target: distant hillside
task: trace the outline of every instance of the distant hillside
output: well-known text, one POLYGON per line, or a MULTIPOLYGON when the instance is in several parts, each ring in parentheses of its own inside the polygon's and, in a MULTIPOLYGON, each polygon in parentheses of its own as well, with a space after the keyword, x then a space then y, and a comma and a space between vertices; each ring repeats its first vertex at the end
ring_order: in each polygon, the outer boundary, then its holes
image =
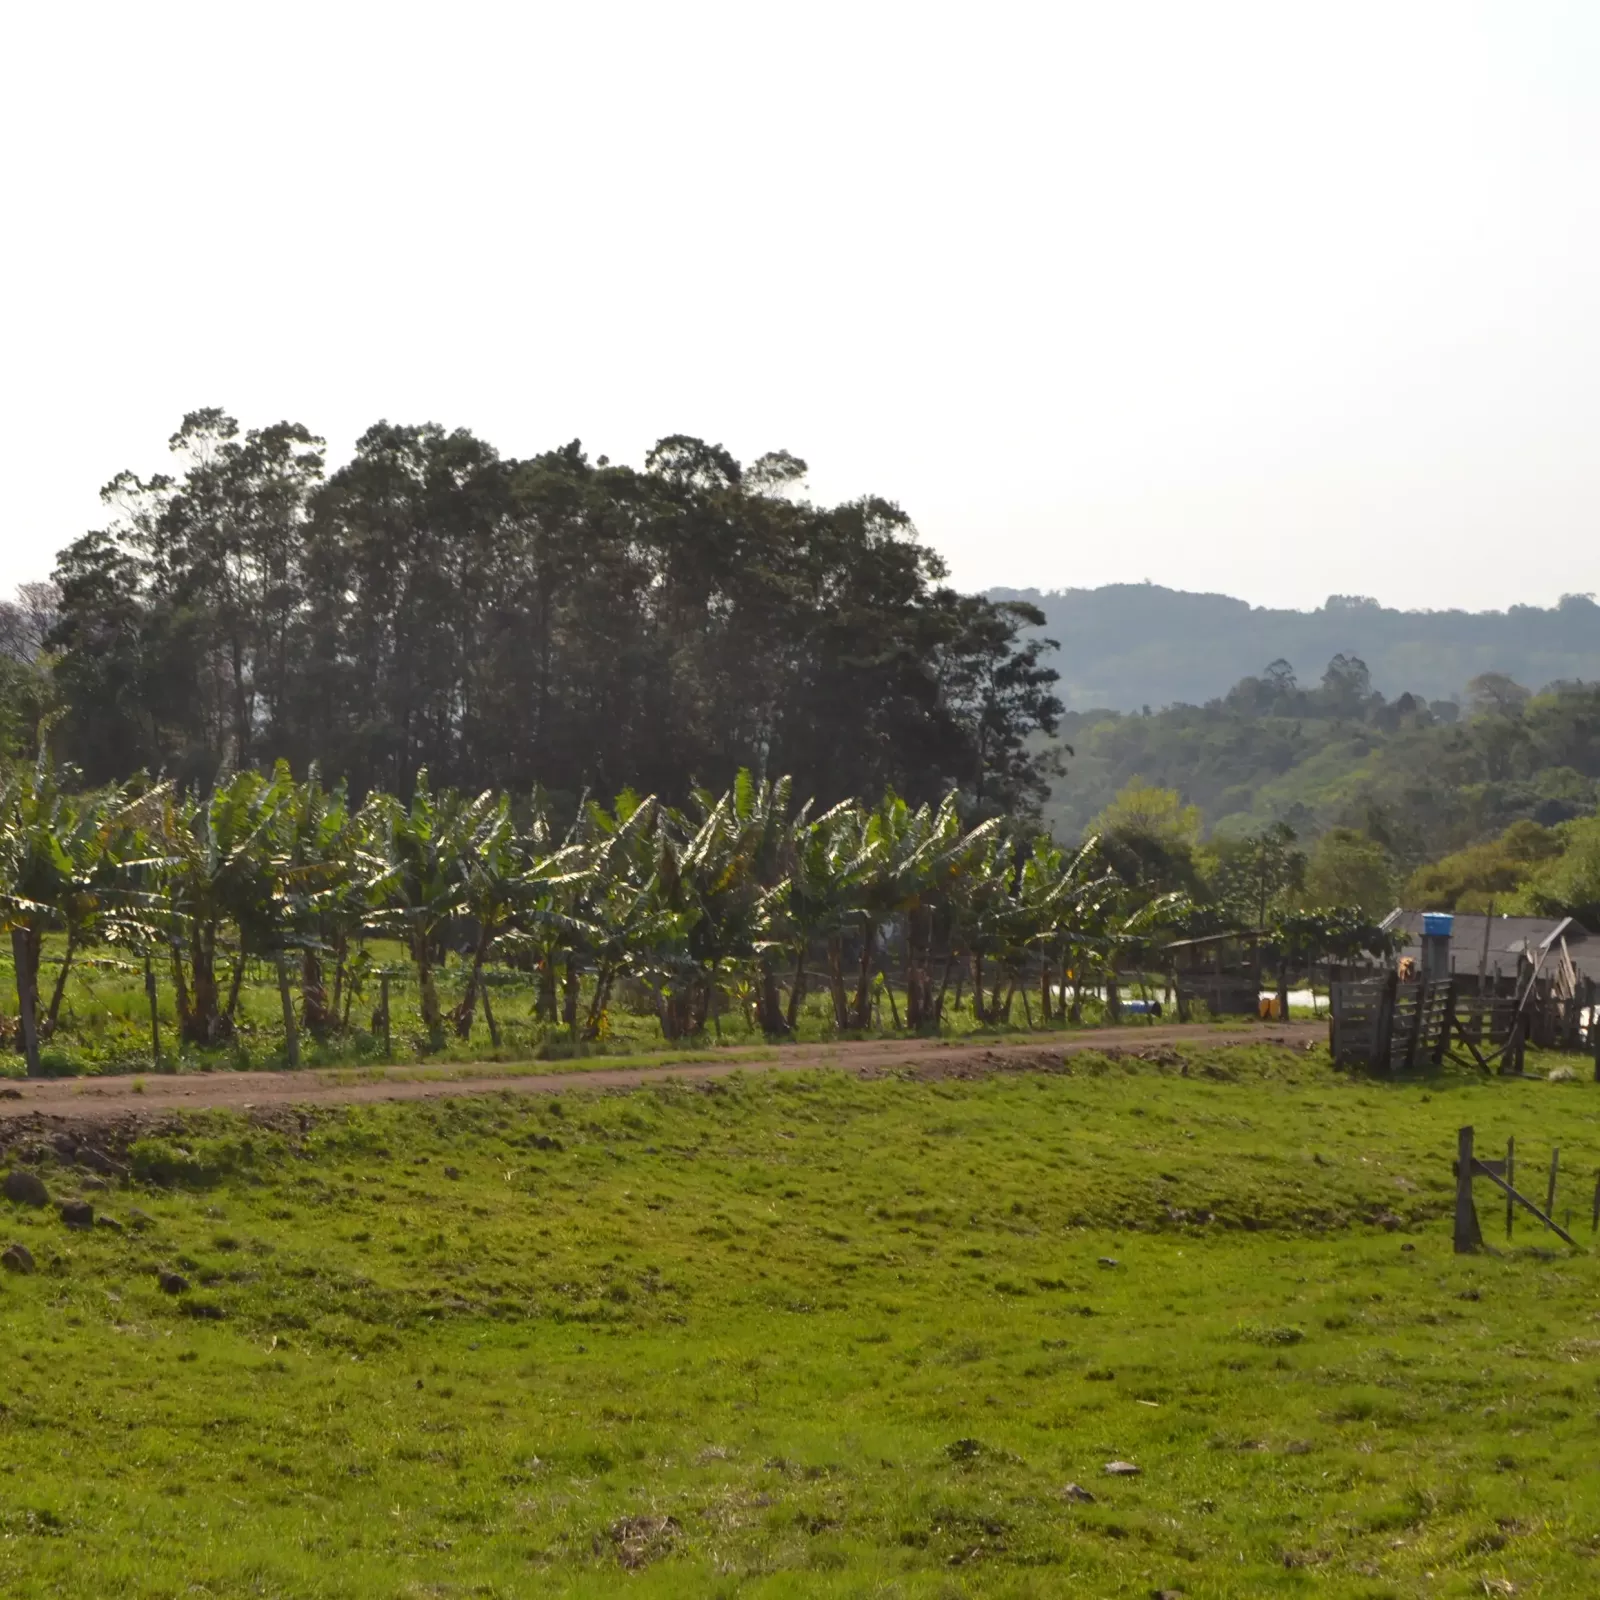
POLYGON ((1384 845, 1393 861, 1408 868, 1490 838, 1519 821, 1551 826, 1594 815, 1600 800, 1600 684, 1572 685, 1532 695, 1494 674, 1480 681, 1466 708, 1438 699, 1431 704, 1407 692, 1389 700, 1373 688, 1359 665, 1349 659, 1304 687, 1283 672, 1249 676, 1204 706, 1176 705, 1148 714, 1073 710, 1063 718, 1059 736, 1072 751, 1045 807, 1046 820, 1059 840, 1078 840, 1126 785, 1136 781, 1176 791, 1182 803, 1199 807, 1204 825, 1216 835, 1240 837, 1274 822, 1288 823, 1304 841, 1337 827, 1361 829, 1384 845))
POLYGON ((1600 680, 1600 609, 1589 596, 1567 596, 1553 609, 1517 605, 1502 613, 1398 611, 1361 597, 1333 596, 1314 613, 1260 608, 1223 595, 1182 592, 1148 584, 1056 591, 992 589, 990 598, 1030 600, 1047 614, 1049 635, 1059 640, 1060 697, 1070 709, 1108 708, 1126 711, 1178 703, 1203 704, 1278 659, 1289 661, 1302 684, 1314 684, 1334 654, 1357 655, 1368 665, 1373 688, 1392 698, 1408 691, 1429 699, 1460 699, 1469 680, 1485 672, 1503 673, 1534 690, 1557 680, 1600 680))

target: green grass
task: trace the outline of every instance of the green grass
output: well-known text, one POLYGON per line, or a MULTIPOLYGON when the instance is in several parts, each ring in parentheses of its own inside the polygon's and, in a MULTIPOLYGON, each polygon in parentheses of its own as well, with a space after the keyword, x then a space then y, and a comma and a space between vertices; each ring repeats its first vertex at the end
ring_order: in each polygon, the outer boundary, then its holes
MULTIPOLYGON (((459 1039, 448 1021, 444 1048, 431 1051, 421 1023, 416 986, 400 944, 378 940, 366 947, 374 963, 393 970, 389 1050, 377 1031, 378 979, 369 974, 348 1010, 348 1025, 320 1040, 301 1032, 301 1064, 308 1067, 361 1067, 385 1064, 577 1061, 768 1043, 754 1023, 748 990, 719 991, 721 1009, 703 1034, 691 1040, 666 1040, 653 1011, 627 1008, 620 995, 605 1016, 602 1038, 576 1041, 570 1029, 535 1017, 536 985, 530 974, 494 966, 486 974, 502 1040, 493 1045, 480 1010, 467 1039, 459 1039)), ((157 1070, 153 1061, 149 1011, 142 966, 109 949, 76 957, 65 988, 58 1030, 40 1053, 46 1076, 102 1075, 157 1070)), ((281 1006, 275 973, 267 963, 250 962, 240 991, 235 1038, 223 1047, 205 1050, 180 1041, 170 972, 158 970, 158 1012, 163 1072, 280 1069, 287 1065, 281 1006)), ((830 1001, 814 984, 797 1019, 795 1039, 803 1043, 892 1033, 894 1009, 881 1000, 872 1032, 840 1034, 834 1027, 830 1001)), ((958 1009, 953 987, 942 1030, 947 1037, 1014 1034, 1027 1027, 1022 999, 1014 1003, 1012 1025, 978 1025, 967 995, 958 1009)), ((466 984, 467 964, 453 954, 439 972, 440 999, 447 1011, 459 1001, 466 984)), ((16 1021, 9 1019, 0 1056, 0 1076, 23 1075, 16 1021)), ((41 979, 44 1005, 55 985, 64 940, 47 937, 41 979)), ((0 997, 15 995, 14 968, 0 958, 0 997)), ((1083 1004, 1083 1025, 1103 1023, 1102 1003, 1090 997, 1083 1004)), ((594 979, 586 977, 580 1015, 585 1014, 594 979)), ((226 990, 230 973, 224 961, 221 986, 226 990)), ((1144 1025, 1130 1015, 1127 1026, 1144 1025)), ((1140 992, 1129 982, 1129 998, 1140 992)))
POLYGON ((1552 1143, 1566 1172, 1557 1210, 1586 1210, 1600 1156, 1600 1088, 1456 1076, 1385 1085, 1334 1074, 1322 1053, 1259 1047, 1074 1057, 1057 1069, 942 1080, 762 1074, 613 1095, 490 1098, 163 1124, 123 1150, 133 1176, 97 1192, 28 1130, 0 1125, 59 1196, 83 1192, 127 1230, 67 1231, 55 1214, 0 1204, 0 1244, 26 1243, 40 1270, 0 1280, 0 1594, 26 1596, 1020 1595, 1485 1595, 1589 1595, 1599 1591, 1600 1262, 1521 1222, 1511 1249, 1487 1192, 1479 1203, 1494 1256, 1449 1253, 1454 1129, 1471 1121, 1490 1150, 1512 1135, 1540 1198, 1552 1143), (188 1277, 189 1294, 161 1293, 160 1269, 188 1277), (1113 1458, 1137 1463, 1138 1478, 1107 1477, 1113 1458))

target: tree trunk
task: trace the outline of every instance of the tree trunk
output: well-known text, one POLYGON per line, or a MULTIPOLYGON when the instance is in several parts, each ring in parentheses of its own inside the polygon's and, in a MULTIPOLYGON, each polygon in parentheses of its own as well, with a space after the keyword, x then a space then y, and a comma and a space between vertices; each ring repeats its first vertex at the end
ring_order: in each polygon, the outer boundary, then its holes
POLYGON ((600 1037, 600 1024, 608 1004, 610 990, 614 980, 614 970, 608 963, 602 962, 597 967, 595 992, 587 1014, 584 1033, 587 1039, 593 1040, 600 1037))
POLYGON ((40 1075, 40 1064, 37 1007, 37 970, 39 946, 39 934, 31 928, 13 927, 12 942, 21 1029, 27 1073, 30 1078, 40 1075))
POLYGON ((444 1047, 443 1019, 437 992, 431 945, 427 937, 419 937, 414 940, 414 957, 418 971, 421 1017, 427 1032, 429 1049, 436 1052, 444 1047))
MULTIPOLYGON (((959 969, 959 955, 953 948, 947 955, 939 989, 933 1002, 932 1021, 935 1028, 942 1028, 942 1017, 952 971, 959 969)), ((955 1006, 959 1009, 959 995, 955 1006)))
POLYGON ((190 965, 192 980, 189 1014, 185 1034, 191 1041, 208 1047, 218 1042, 222 1026, 215 970, 215 931, 195 923, 192 930, 190 965))
POLYGON ((575 1032, 577 1025, 580 981, 576 961, 572 956, 568 956, 565 965, 565 975, 563 999, 563 1022, 567 1027, 575 1032))
POLYGON ((274 953, 274 957, 283 1023, 285 1031, 285 1048, 287 1064, 291 1068, 299 1067, 299 1050, 298 1031, 286 960, 281 950, 274 953))
POLYGON ((830 973, 830 985, 835 1015, 835 1025, 838 1032, 846 1031, 850 1026, 849 1005, 843 977, 842 938, 836 934, 828 939, 828 954, 830 973))
POLYGON ((974 987, 973 1007, 974 1021, 982 1026, 987 1020, 985 1003, 983 958, 981 952, 974 951, 972 961, 972 975, 974 987))
POLYGON ((189 1038, 193 1022, 193 1015, 182 957, 176 942, 171 945, 171 956, 180 1039, 189 1038))
POLYGON ((500 1037, 490 1001, 490 987, 485 983, 481 990, 482 1004, 486 1023, 489 1030, 492 1046, 497 1050, 500 1046, 500 1037))
POLYGON ((161 1064, 161 1056, 158 995, 153 960, 148 951, 145 956, 145 967, 144 982, 150 1014, 152 1049, 152 1064, 159 1071, 161 1064))
POLYGON ((762 1032, 768 1035, 779 1035, 793 1031, 785 1016, 776 976, 770 961, 764 958, 760 963, 757 1012, 759 1024, 762 1032))
POLYGON ((462 1000, 455 1010, 453 1019, 457 1036, 464 1041, 470 1036, 473 1018, 477 1009, 477 997, 481 979, 481 973, 493 935, 492 926, 487 924, 481 928, 462 1000))
POLYGON ((339 1026, 348 1017, 348 1007, 344 999, 346 975, 347 941, 341 933, 334 942, 335 965, 334 984, 331 1008, 331 1015, 335 1026, 339 1026))
POLYGON ((232 968, 228 1000, 223 1019, 225 1034, 231 1037, 243 978, 247 965, 245 952, 241 941, 241 947, 232 968))
POLYGON ((796 960, 795 973, 789 996, 786 1017, 787 1031, 793 1035, 796 1028, 799 1009, 803 1002, 805 990, 805 967, 806 951, 803 943, 796 960))
POLYGON ((47 1040, 54 1034, 67 980, 75 951, 76 943, 74 932, 69 928, 66 947, 47 1013, 41 1029, 41 1038, 47 1040))
POLYGON ((925 907, 917 906, 908 914, 906 926, 906 1027, 915 1033, 927 1027, 933 1010, 932 982, 928 969, 928 957, 931 940, 931 914, 925 907))
POLYGON ((338 1013, 337 987, 331 1010, 320 955, 310 948, 303 951, 301 977, 302 1014, 305 1028, 318 1038, 325 1036, 336 1020, 338 1013))
POLYGON ((876 927, 872 921, 864 918, 862 922, 862 947, 854 1011, 856 1027, 865 1032, 871 1025, 870 1012, 872 992, 872 971, 875 946, 876 927))
POLYGON ((537 996, 535 1010, 536 1020, 552 1023, 557 1018, 558 1008, 554 955, 543 957, 539 963, 537 996))

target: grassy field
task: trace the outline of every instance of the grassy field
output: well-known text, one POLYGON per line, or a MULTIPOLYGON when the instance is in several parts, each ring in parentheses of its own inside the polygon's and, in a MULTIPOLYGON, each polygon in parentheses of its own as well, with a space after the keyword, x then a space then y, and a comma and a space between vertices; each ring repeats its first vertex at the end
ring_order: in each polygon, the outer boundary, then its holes
POLYGON ((0 1592, 8 1596, 892 1596, 1591 1595, 1600 1591, 1600 1266, 1522 1222, 1509 1249, 1497 1207, 1479 1199, 1492 1256, 1454 1258, 1449 1225, 1455 1128, 1470 1121, 1491 1148, 1513 1134, 1537 1192, 1554 1143, 1583 1241, 1600 1149, 1600 1090, 1592 1084, 1437 1078, 1382 1085, 1333 1073, 1323 1054, 1258 1046, 1074 1057, 1059 1069, 931 1079, 749 1074, 707 1085, 544 1100, 503 1097, 103 1130, 95 1145, 131 1170, 97 1179, 35 1127, 0 1123, 9 1157, 122 1225, 72 1231, 54 1210, 0 1203, 0 1244, 25 1244, 38 1270, 0 1280, 0 1592))

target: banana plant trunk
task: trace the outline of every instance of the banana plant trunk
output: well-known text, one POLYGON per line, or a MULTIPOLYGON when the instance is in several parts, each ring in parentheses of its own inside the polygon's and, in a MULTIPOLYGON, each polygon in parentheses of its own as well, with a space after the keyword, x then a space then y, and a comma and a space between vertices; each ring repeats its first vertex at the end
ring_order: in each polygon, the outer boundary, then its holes
POLYGON ((413 956, 417 967, 422 1021, 427 1031, 430 1051, 438 1051, 444 1047, 443 1019, 436 984, 431 940, 425 936, 418 936, 413 941, 413 956))
POLYGON ((842 938, 836 934, 828 940, 828 955, 830 974, 830 986, 834 1009, 836 1030, 843 1032, 850 1027, 849 1003, 843 976, 842 938))
POLYGON ((300 982, 303 1020, 307 1031, 318 1037, 325 1035, 336 1022, 338 1014, 337 977, 334 997, 331 1010, 320 955, 312 948, 303 952, 300 982))
POLYGON ((477 1007, 477 998, 481 982, 482 971, 493 936, 493 926, 485 922, 480 931, 462 1000, 455 1010, 453 1021, 458 1038, 465 1040, 470 1036, 473 1020, 477 1007))
POLYGON ((854 1006, 854 1021, 857 1028, 865 1032, 871 1025, 872 981, 876 939, 876 928, 871 919, 862 918, 862 944, 858 980, 854 1006))
POLYGON ((12 931, 12 942, 21 1027, 27 1073, 31 1078, 40 1075, 40 1063, 37 1006, 37 977, 40 937, 36 930, 15 926, 12 931))
POLYGON ((39 1030, 41 1039, 47 1040, 55 1034, 66 985, 76 948, 76 939, 74 931, 69 929, 60 971, 56 980, 48 1009, 39 1030))
POLYGON ((795 1030, 799 1013, 805 994, 805 965, 806 951, 803 943, 796 959, 794 976, 789 995, 786 1016, 786 1031, 792 1034, 795 1030))
POLYGON ((759 1022, 762 1032, 768 1035, 779 1035, 793 1031, 784 1013, 776 974, 771 960, 763 958, 760 963, 758 1001, 759 1022))
POLYGON ((299 1067, 299 1049, 298 1030, 287 964, 282 950, 274 953, 274 959, 285 1038, 285 1050, 287 1065, 291 1068, 299 1067))

